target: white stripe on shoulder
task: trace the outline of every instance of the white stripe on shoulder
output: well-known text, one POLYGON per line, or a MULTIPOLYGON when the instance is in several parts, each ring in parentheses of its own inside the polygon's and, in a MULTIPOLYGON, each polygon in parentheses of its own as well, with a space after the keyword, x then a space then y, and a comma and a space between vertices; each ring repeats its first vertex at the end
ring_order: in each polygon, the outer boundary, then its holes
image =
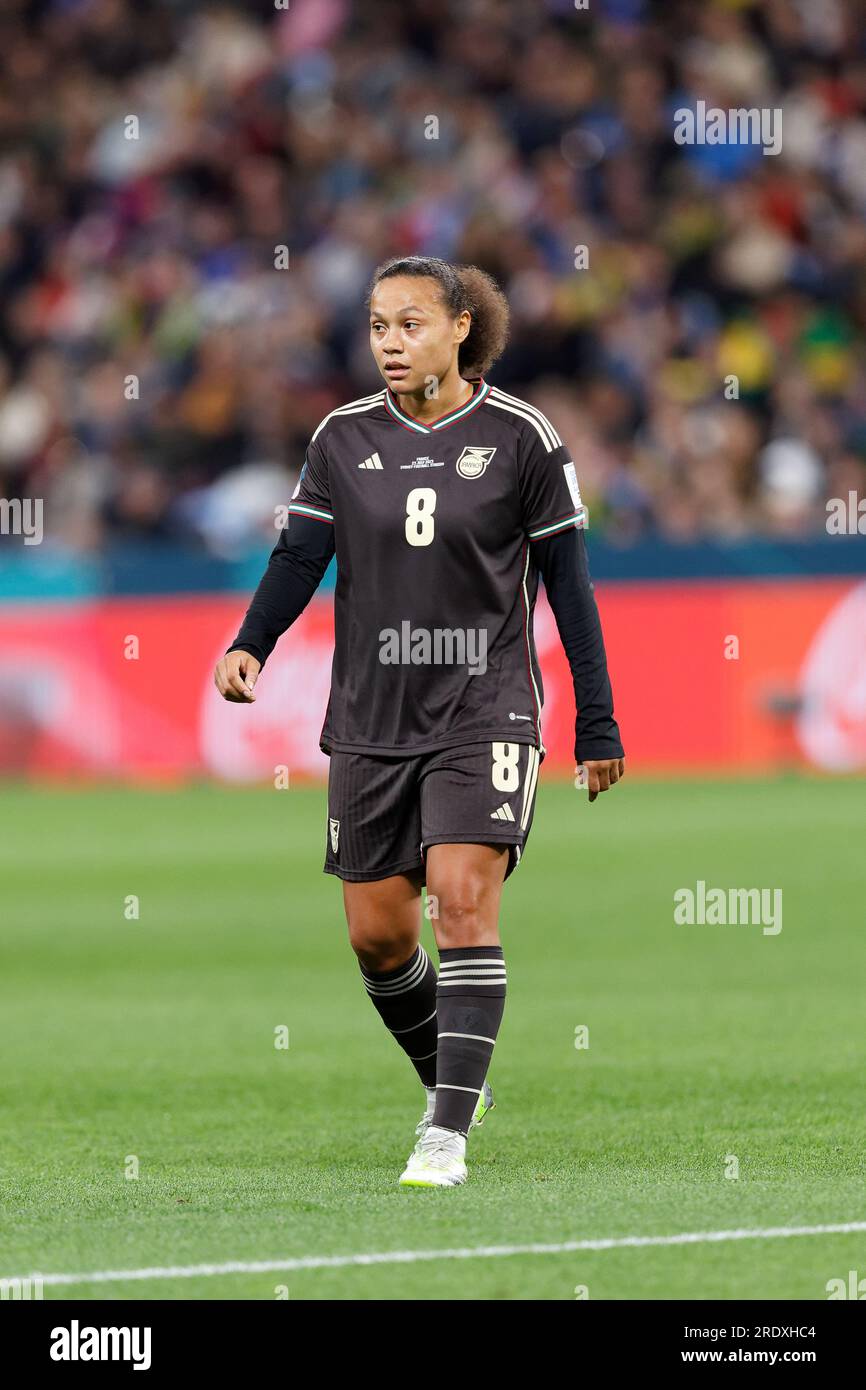
POLYGON ((373 395, 353 401, 330 412, 318 425, 311 438, 312 443, 327 423, 336 416, 360 413, 370 410, 382 403, 385 393, 384 389, 373 395))
POLYGON ((517 397, 497 387, 493 388, 503 402, 507 402, 528 412, 538 419, 543 428, 547 430, 556 442, 554 447, 558 447, 562 442, 554 426, 547 416, 536 406, 530 402, 517 397))
POLYGON ((548 452, 560 446, 562 442, 557 432, 544 414, 529 403, 503 393, 499 388, 493 388, 486 399, 488 403, 520 416, 534 425, 548 452))

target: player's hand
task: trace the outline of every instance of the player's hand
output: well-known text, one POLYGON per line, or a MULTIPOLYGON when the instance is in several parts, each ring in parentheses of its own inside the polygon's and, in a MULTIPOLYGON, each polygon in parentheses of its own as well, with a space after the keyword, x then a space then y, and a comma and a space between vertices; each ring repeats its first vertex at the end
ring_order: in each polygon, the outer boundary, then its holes
POLYGON ((261 667, 260 662, 250 654, 242 650, 235 650, 230 652, 219 661, 215 669, 214 676, 215 683, 219 692, 227 701, 239 703, 252 703, 255 699, 254 689, 261 667))
POLYGON ((594 801, 600 792, 604 792, 608 790, 624 777, 624 758, 603 760, 587 760, 582 765, 586 772, 586 784, 588 788, 590 802, 594 801))

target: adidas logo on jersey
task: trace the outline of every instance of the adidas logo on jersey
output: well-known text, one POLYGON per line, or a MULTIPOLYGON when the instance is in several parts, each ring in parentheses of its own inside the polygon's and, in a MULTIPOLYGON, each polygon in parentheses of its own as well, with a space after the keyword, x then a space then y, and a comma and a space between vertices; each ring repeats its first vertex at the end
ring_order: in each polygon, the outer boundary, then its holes
POLYGON ((361 469, 374 469, 381 470, 383 465, 377 452, 374 453, 357 466, 361 469))
POLYGON ((502 803, 504 804, 491 814, 490 818, 508 822, 514 822, 515 818, 508 803, 502 803))

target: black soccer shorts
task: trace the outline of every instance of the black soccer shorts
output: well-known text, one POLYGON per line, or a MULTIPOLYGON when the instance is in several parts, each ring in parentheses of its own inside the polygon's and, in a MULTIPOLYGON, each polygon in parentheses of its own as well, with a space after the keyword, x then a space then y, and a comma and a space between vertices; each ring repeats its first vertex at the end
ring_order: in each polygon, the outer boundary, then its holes
POLYGON ((436 752, 400 757, 333 751, 330 758, 327 843, 324 871, 347 881, 370 881, 425 868, 424 853, 429 846, 442 843, 490 843, 510 846, 506 879, 519 862, 531 827, 539 768, 546 752, 525 743, 496 741, 464 745, 436 752))

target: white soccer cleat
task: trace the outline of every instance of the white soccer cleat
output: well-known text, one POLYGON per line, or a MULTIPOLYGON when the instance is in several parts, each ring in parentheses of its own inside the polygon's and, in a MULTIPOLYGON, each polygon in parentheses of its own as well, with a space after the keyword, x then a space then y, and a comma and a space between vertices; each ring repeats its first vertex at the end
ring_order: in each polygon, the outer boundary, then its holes
POLYGON ((466 1137, 457 1131, 429 1125, 419 1140, 398 1183, 405 1187, 450 1187, 460 1185, 467 1180, 467 1169, 465 1161, 466 1137))
POLYGON ((426 1109, 415 1129, 415 1133, 419 1140, 423 1138, 432 1123, 436 1100, 436 1087, 431 1088, 425 1087, 426 1097, 426 1109))

